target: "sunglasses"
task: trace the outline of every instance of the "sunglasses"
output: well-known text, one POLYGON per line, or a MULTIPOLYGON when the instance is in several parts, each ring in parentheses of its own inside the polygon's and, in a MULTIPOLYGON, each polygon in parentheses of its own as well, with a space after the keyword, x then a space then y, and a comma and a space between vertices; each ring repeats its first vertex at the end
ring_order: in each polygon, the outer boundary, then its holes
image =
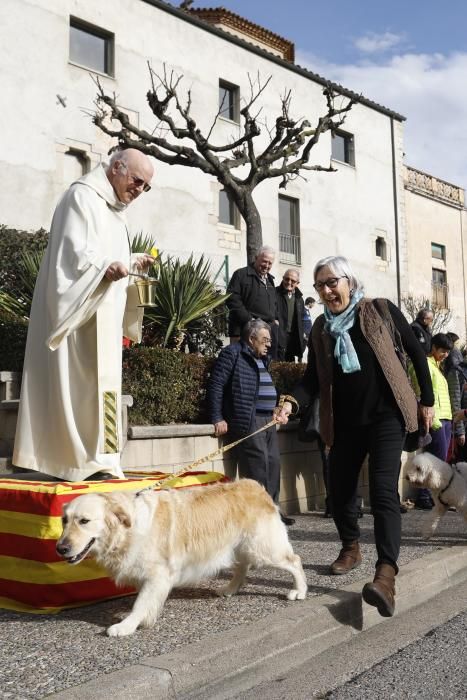
POLYGON ((151 185, 142 179, 130 174, 127 165, 124 163, 120 163, 120 167, 126 171, 129 178, 135 186, 136 188, 141 189, 145 192, 149 192, 151 189, 151 185))

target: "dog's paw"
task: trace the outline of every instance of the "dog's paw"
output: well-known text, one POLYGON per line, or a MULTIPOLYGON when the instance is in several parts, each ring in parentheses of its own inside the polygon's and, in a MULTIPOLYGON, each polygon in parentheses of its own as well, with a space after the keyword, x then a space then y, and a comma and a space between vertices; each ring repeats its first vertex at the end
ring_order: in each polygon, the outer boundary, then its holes
POLYGON ((300 591, 296 589, 292 589, 288 591, 287 595, 287 599, 291 601, 300 600, 305 600, 307 591, 300 591))
POLYGON ((216 590, 217 595, 220 597, 231 597, 237 593, 239 589, 231 587, 230 588, 230 584, 227 585, 216 590))
POLYGON ((134 624, 130 624, 123 620, 122 622, 115 624, 111 626, 106 630, 106 634, 111 637, 118 637, 127 636, 133 634, 136 628, 134 624))

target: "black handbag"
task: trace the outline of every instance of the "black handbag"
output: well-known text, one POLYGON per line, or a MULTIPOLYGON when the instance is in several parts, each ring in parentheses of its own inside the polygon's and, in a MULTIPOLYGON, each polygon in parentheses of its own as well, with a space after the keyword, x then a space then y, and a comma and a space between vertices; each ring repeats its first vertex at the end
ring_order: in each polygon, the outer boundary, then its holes
POLYGON ((298 428, 298 440, 304 442, 311 442, 316 441, 320 437, 319 428, 319 399, 317 396, 306 408, 301 416, 298 428))

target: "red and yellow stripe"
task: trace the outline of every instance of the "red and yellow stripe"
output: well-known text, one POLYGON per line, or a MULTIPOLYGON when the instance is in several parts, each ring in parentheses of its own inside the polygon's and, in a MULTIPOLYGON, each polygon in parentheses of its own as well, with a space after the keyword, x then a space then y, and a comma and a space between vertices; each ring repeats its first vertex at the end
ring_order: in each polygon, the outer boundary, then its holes
POLYGON ((229 480, 224 475, 214 472, 191 472, 177 476, 161 473, 128 472, 125 480, 114 480, 94 482, 57 483, 4 479, 0 480, 0 607, 21 612, 50 613, 132 593, 131 588, 118 588, 106 575, 105 571, 92 559, 86 559, 75 566, 68 564, 57 555, 55 549, 56 541, 62 532, 61 519, 63 505, 78 496, 88 493, 104 493, 137 490, 152 486, 156 489, 163 488, 185 488, 229 480), (163 479, 163 485, 156 484, 163 479))

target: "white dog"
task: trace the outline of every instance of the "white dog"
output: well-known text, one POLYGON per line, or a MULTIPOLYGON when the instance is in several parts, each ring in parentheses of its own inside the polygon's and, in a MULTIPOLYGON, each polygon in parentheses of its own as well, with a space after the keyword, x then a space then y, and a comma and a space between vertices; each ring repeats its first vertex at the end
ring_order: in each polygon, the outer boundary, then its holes
POLYGON ((435 507, 432 512, 432 516, 422 534, 428 538, 433 535, 441 518, 452 505, 461 513, 467 522, 467 463, 461 462, 453 466, 441 460, 428 452, 424 452, 416 455, 406 470, 406 478, 413 486, 431 489, 435 502, 435 507))
POLYGON ((249 566, 271 566, 288 571, 294 578, 294 588, 286 595, 289 600, 301 600, 306 597, 307 585, 300 557, 294 553, 277 508, 263 487, 253 480, 245 479, 236 482, 183 490, 120 492, 108 494, 89 494, 78 497, 64 507, 63 532, 57 543, 57 552, 71 564, 76 564, 90 554, 102 565, 117 584, 134 586, 139 591, 131 613, 120 622, 106 629, 109 636, 131 635, 139 626, 152 627, 172 588, 197 582, 226 568, 233 568, 233 577, 221 593, 226 596, 235 595, 243 585, 249 566))

